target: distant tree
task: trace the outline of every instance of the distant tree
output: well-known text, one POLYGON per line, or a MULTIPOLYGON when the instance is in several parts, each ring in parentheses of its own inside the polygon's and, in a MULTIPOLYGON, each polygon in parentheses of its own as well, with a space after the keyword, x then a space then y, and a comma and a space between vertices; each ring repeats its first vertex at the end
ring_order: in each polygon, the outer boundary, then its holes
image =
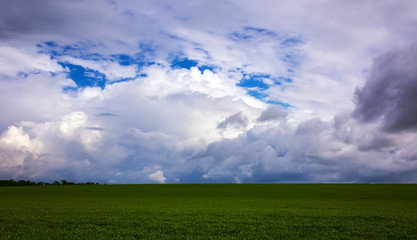
POLYGON ((17 186, 17 182, 12 179, 9 180, 10 186, 17 186))
POLYGON ((51 182, 53 183, 38 181, 40 182, 35 182, 28 180, 20 180, 16 181, 12 179, 8 180, 0 180, 0 186, 38 186, 57 185, 99 185, 99 182, 91 182, 93 181, 77 183, 73 182, 69 182, 66 180, 57 181, 51 182))
POLYGON ((20 179, 17 183, 18 186, 22 186, 29 185, 29 181, 21 180, 20 179))
POLYGON ((1 180, 0 182, 0 186, 15 186, 16 184, 16 182, 15 181, 11 179, 12 180, 1 180))
POLYGON ((20 180, 16 181, 12 179, 8 180, 0 180, 0 186, 32 186, 37 185, 36 183, 28 180, 20 180))

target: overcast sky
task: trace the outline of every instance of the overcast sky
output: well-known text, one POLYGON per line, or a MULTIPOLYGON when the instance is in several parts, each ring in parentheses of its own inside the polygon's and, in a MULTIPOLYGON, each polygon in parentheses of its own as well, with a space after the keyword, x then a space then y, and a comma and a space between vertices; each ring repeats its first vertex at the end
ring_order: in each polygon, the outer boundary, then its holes
POLYGON ((217 1, 192 0, 182 1, 129 1, 1 0, 0 5, 0 179, 92 181, 104 183, 305 182, 417 182, 417 1, 398 0, 364 1, 341 0, 249 1, 239 0, 217 1))

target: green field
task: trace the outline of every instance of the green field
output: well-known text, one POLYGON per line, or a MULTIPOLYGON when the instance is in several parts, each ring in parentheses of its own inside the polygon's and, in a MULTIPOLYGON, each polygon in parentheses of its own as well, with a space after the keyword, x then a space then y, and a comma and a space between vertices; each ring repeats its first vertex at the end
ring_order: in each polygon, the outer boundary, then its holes
POLYGON ((0 239, 184 239, 356 239, 417 239, 417 185, 326 184, 207 184, 179 185, 90 185, 56 186, 0 187, 0 239))

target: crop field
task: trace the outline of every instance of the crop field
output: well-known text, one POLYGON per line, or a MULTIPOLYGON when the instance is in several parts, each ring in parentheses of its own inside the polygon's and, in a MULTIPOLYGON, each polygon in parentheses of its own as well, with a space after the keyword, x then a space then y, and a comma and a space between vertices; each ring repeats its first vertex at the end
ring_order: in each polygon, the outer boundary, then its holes
POLYGON ((179 184, 177 185, 89 185, 53 186, 0 187, 0 239, 417 239, 417 185, 326 184, 179 184))

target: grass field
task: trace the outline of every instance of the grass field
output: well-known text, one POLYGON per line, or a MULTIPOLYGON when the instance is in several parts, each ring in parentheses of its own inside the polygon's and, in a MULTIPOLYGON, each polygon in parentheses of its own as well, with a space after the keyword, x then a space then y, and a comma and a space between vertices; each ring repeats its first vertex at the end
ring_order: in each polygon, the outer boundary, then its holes
POLYGON ((326 184, 220 184, 214 185, 197 184, 193 185, 96 185, 9 187, 0 187, 0 239, 187 239, 324 239, 417 239, 417 185, 326 184))

